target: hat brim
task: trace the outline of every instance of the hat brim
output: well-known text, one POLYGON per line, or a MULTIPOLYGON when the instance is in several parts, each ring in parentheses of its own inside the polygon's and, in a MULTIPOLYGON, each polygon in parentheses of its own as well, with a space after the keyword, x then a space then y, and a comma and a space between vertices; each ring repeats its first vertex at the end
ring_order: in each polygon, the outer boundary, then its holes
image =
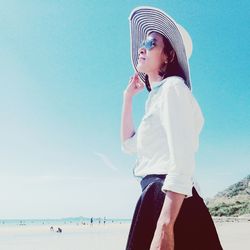
MULTIPOLYGON (((129 17, 130 30, 131 60, 133 66, 136 72, 137 71, 136 67, 138 63, 138 51, 143 40, 146 39, 147 34, 153 31, 160 33, 168 39, 176 53, 179 64, 182 69, 186 79, 184 79, 186 84, 191 91, 191 81, 189 64, 188 59, 191 55, 192 51, 192 41, 190 36, 184 27, 174 21, 175 20, 161 10, 153 7, 147 6, 141 6, 133 9, 129 17)), ((140 79, 145 83, 146 76, 143 72, 138 72, 140 79)))

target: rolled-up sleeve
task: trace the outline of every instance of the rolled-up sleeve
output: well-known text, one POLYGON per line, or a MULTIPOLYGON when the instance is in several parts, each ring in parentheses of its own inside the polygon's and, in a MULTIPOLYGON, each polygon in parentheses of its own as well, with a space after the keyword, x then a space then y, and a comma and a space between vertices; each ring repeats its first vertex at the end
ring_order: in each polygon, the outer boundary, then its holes
POLYGON ((162 192, 172 191, 186 195, 186 198, 192 196, 193 177, 195 166, 195 156, 197 136, 195 125, 194 113, 192 99, 192 94, 188 88, 184 85, 184 82, 177 82, 171 84, 163 89, 163 97, 161 105, 160 119, 167 137, 170 159, 170 164, 168 173, 162 187, 162 192))
POLYGON ((137 132, 135 131, 133 135, 125 140, 123 142, 122 140, 121 149, 124 153, 131 154, 136 154, 137 152, 137 132))

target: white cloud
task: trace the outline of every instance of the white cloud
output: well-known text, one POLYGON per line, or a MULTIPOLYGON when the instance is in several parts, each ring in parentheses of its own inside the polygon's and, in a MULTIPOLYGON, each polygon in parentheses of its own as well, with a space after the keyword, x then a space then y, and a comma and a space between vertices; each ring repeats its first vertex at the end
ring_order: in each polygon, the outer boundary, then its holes
POLYGON ((105 165, 106 166, 111 169, 115 171, 118 171, 118 169, 111 161, 107 156, 101 153, 95 152, 93 153, 98 156, 99 156, 104 163, 105 165))

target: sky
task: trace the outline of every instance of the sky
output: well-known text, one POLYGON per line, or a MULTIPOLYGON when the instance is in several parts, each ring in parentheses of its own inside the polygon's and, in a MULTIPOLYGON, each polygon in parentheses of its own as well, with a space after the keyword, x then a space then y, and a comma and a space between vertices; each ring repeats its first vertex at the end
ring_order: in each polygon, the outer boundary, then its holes
MULTIPOLYGON (((193 40, 193 54, 189 61, 191 70, 192 92, 201 107, 206 122, 200 136, 200 146, 196 156, 196 176, 204 197, 211 197, 250 173, 250 100, 249 46, 250 42, 249 15, 250 4, 246 1, 175 1, 123 1, 119 0, 101 1, 26 0, 22 1, 0 1, 0 173, 0 219, 37 218, 55 218, 81 216, 93 217, 131 218, 141 191, 139 182, 134 178, 132 171, 136 157, 121 152, 120 124, 124 90, 134 72, 130 61, 130 42, 128 17, 133 8, 144 5, 152 6, 162 9, 188 30, 193 40)), ((144 113, 144 106, 148 93, 146 89, 134 97, 133 104, 134 126, 138 126, 144 113)))

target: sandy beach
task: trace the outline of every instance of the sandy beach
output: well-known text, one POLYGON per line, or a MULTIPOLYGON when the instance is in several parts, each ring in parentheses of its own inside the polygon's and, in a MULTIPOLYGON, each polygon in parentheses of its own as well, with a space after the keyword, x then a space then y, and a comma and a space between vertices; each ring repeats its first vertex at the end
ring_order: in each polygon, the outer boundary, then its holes
MULTIPOLYGON (((100 250, 124 250, 130 225, 129 223, 120 224, 92 225, 94 226, 77 224, 58 226, 63 229, 62 233, 56 233, 57 225, 53 225, 55 230, 56 231, 50 231, 50 227, 47 225, 32 225, 20 226, 16 225, 10 226, 6 225, 0 226, 0 250, 46 250, 100 250)), ((216 225, 224 250, 245 250, 250 249, 250 239, 249 235, 250 229, 250 221, 246 220, 239 221, 217 221, 216 225)))

